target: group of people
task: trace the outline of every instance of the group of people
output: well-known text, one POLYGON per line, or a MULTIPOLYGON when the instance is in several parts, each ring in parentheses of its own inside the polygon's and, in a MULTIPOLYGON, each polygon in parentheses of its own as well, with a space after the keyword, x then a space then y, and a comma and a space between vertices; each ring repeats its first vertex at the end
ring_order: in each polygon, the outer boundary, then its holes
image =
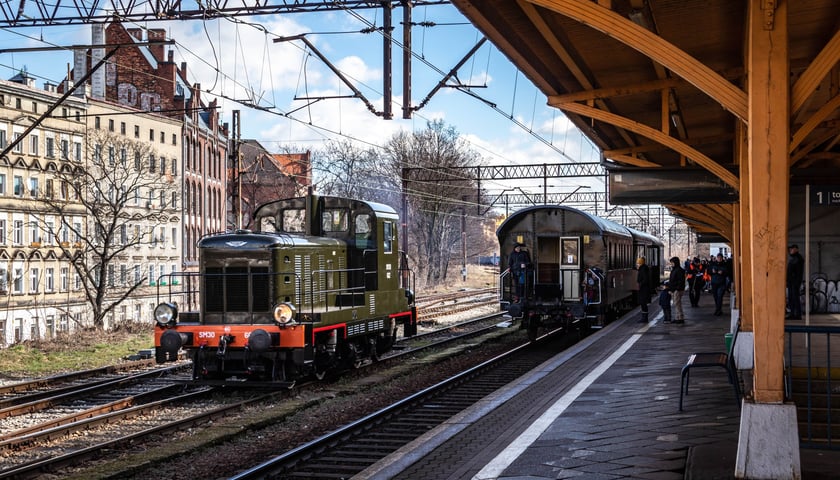
MULTIPOLYGON (((732 280, 732 267, 731 258, 724 258, 723 253, 719 253, 709 261, 702 260, 698 257, 688 260, 681 266, 680 258, 675 256, 670 259, 671 267, 669 278, 662 286, 658 300, 663 312, 665 323, 684 323, 684 312, 682 304, 682 298, 687 288, 691 307, 698 307, 701 294, 704 290, 711 291, 715 306, 714 316, 721 316, 724 295, 729 291, 732 280), (675 315, 672 319, 671 304, 675 306, 675 315)), ((789 313, 785 316, 789 319, 801 319, 802 313, 800 290, 803 279, 805 261, 796 244, 790 244, 788 248, 786 283, 786 293, 789 313)), ((523 244, 517 242, 509 258, 509 268, 514 280, 515 290, 515 302, 520 301, 524 294, 526 279, 526 271, 530 267, 531 259, 523 244)), ((638 300, 641 310, 640 323, 647 323, 649 313, 648 306, 652 293, 652 275, 644 257, 639 257, 636 262, 638 290, 638 300)))
MULTIPOLYGON (((665 323, 684 323, 685 318, 682 302, 682 298, 686 289, 688 289, 691 307, 698 307, 701 294, 704 289, 708 289, 712 294, 715 305, 714 316, 722 315, 723 299, 731 284, 731 260, 725 259, 722 253, 718 253, 710 262, 701 262, 700 257, 695 257, 690 261, 686 260, 685 267, 682 267, 680 258, 675 256, 670 259, 671 268, 669 278, 663 283, 659 296, 659 303, 662 308, 665 323), (675 307, 675 316, 671 316, 671 308, 672 302, 675 307)), ((650 271, 645 262, 644 256, 637 260, 638 301, 641 309, 640 323, 648 323, 648 305, 651 295, 650 287, 651 283, 650 271)))

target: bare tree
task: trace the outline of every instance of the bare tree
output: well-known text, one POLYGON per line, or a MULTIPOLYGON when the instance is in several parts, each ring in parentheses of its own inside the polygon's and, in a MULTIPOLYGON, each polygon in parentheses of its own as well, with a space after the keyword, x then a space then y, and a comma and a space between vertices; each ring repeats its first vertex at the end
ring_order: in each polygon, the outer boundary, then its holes
POLYGON ((147 258, 150 254, 149 249, 165 239, 168 229, 179 225, 179 182, 165 168, 163 157, 158 157, 148 144, 129 140, 124 136, 93 129, 86 136, 86 158, 84 162, 66 162, 47 183, 46 192, 40 196, 38 214, 58 220, 40 223, 41 230, 56 242, 65 257, 82 280, 81 285, 84 297, 92 312, 94 327, 103 329, 107 315, 149 281, 144 268, 132 275, 124 275, 126 269, 116 270, 130 261, 135 262, 138 257, 147 258))
POLYGON ((462 217, 468 198, 476 198, 476 181, 463 175, 462 167, 480 165, 480 158, 468 146, 453 127, 447 127, 441 120, 427 123, 426 129, 412 133, 401 132, 393 136, 386 145, 385 149, 391 168, 401 170, 395 175, 400 176, 404 168, 429 169, 424 174, 425 181, 414 181, 408 176, 405 187, 410 210, 409 217, 411 237, 408 243, 414 248, 409 253, 427 284, 435 284, 446 279, 450 261, 453 257, 457 258, 462 237, 462 217))
POLYGON ((317 180, 319 193, 375 201, 395 207, 399 206, 399 177, 394 175, 393 169, 384 167, 380 153, 373 149, 363 149, 348 140, 328 143, 315 157, 313 167, 317 180))

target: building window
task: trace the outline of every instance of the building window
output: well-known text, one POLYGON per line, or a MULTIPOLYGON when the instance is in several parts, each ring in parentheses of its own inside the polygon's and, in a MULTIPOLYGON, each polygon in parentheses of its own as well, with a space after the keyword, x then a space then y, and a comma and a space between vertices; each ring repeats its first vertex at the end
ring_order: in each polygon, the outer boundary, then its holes
POLYGON ((13 220, 13 245, 23 245, 23 220, 13 220))
MULTIPOLYGON (((5 245, 6 243, 6 220, 4 219, 0 219, 0 245, 5 245)), ((0 275, 0 281, 3 281, 5 279, 5 275, 0 275)), ((5 273, 5 271, 0 271, 0 272, 5 273)))
POLYGON ((48 158, 54 158, 55 156, 55 147, 54 138, 50 137, 46 137, 46 151, 45 153, 48 158))
POLYGON ((125 122, 121 122, 120 125, 120 133, 123 135, 127 134, 126 133, 126 124, 125 122))
POLYGON ((30 154, 35 156, 39 155, 39 136, 31 133, 30 138, 30 154))
POLYGON ((29 181, 29 193, 32 198, 37 198, 38 194, 39 186, 39 182, 37 178, 30 178, 29 181))
POLYGON ((61 145, 61 159, 64 160, 69 160, 69 141, 65 139, 64 139, 60 141, 61 145))
POLYGON ((20 98, 16 98, 15 101, 15 107, 16 109, 20 109, 22 108, 21 104, 21 100, 20 98))
POLYGON ((19 267, 14 269, 13 280, 13 293, 19 294, 23 294, 23 269, 19 267))
POLYGON ((171 161, 171 173, 173 176, 177 176, 177 159, 173 158, 171 161))
POLYGON ((165 132, 161 131, 160 134, 160 143, 163 144, 165 143, 165 132))
POLYGON ((156 169, 156 160, 154 155, 150 153, 149 158, 149 172, 151 173, 155 173, 156 169))
POLYGON ((141 155, 139 151, 135 152, 135 157, 134 168, 139 171, 141 168, 141 155))
POLYGON ((14 196, 18 197, 22 197, 23 195, 23 178, 20 176, 15 175, 13 181, 14 196))
POLYGON ((160 160, 160 171, 161 175, 164 175, 166 172, 166 159, 163 157, 161 157, 160 160))
POLYGON ((134 137, 136 138, 140 138, 140 127, 137 125, 135 125, 134 128, 134 137))
POLYGON ((6 193, 6 175, 4 174, 0 174, 0 195, 5 195, 6 193))
POLYGON ((152 129, 150 129, 149 132, 149 141, 152 142, 155 140, 154 130, 152 129))
POLYGON ((177 134, 172 133, 172 145, 177 145, 177 134))
POLYGON ((29 293, 38 293, 39 289, 40 272, 38 267, 33 267, 30 271, 30 284, 29 293))
POLYGON ((100 126, 101 120, 99 116, 96 116, 94 119, 94 128, 96 129, 100 129, 100 126))
POLYGON ((13 149, 15 153, 23 153, 23 147, 22 142, 18 141, 20 139, 21 133, 15 132, 13 136, 14 141, 17 141, 13 149))
POLYGON ((46 274, 46 281, 45 292, 54 292, 54 268, 46 268, 45 272, 46 274))
POLYGON ((69 286, 68 274, 69 274, 69 267, 61 267, 60 272, 60 291, 67 291, 69 286))
POLYGON ((0 131, 0 148, 5 148, 7 144, 6 131, 5 129, 1 130, 0 131))
POLYGON ((114 120, 113 119, 109 119, 108 122, 108 129, 110 132, 114 132, 115 124, 114 120))
POLYGON ((37 102, 32 101, 32 111, 33 113, 37 113, 38 111, 38 106, 37 102))
POLYGON ((74 158, 77 162, 82 160, 82 148, 81 142, 74 142, 74 147, 75 153, 74 158))

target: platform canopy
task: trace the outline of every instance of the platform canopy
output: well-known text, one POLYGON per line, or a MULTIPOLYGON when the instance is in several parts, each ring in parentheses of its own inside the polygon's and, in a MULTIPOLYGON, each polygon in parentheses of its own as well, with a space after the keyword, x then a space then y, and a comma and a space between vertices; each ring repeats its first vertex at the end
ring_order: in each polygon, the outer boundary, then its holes
MULTIPOLYGON (((547 96, 547 102, 563 111, 603 152, 606 165, 611 171, 611 201, 618 203, 661 203, 699 232, 732 238, 733 203, 738 201, 740 163, 747 147, 743 127, 748 118, 747 73, 748 2, 717 0, 451 0, 547 96), (664 169, 683 180, 660 182, 652 192, 649 181, 635 186, 623 182, 640 177, 632 173, 664 169), (702 188, 684 189, 695 177, 702 188)), ((789 110, 791 184, 840 184, 840 67, 840 6, 836 0, 795 0, 788 3, 790 108, 778 108, 782 116, 789 110)), ((777 1, 761 1, 765 26, 770 30, 776 19, 777 1)))

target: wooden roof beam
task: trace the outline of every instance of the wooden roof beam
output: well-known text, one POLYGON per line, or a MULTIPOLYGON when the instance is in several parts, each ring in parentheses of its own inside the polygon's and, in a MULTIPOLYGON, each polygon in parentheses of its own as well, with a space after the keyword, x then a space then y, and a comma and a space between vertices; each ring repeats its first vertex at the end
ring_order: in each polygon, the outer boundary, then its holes
POLYGON ((732 113, 743 122, 747 121, 748 104, 746 93, 710 68, 659 36, 610 10, 591 2, 575 0, 526 0, 529 2, 563 15, 596 29, 608 36, 617 40, 647 56, 670 70, 714 99, 726 110, 732 113))
POLYGON ((663 145, 687 157, 716 176, 737 191, 739 187, 739 182, 737 177, 721 165, 697 150, 691 147, 678 139, 669 136, 656 129, 640 123, 615 114, 577 103, 566 103, 557 105, 551 105, 563 110, 611 124, 646 137, 663 145))

